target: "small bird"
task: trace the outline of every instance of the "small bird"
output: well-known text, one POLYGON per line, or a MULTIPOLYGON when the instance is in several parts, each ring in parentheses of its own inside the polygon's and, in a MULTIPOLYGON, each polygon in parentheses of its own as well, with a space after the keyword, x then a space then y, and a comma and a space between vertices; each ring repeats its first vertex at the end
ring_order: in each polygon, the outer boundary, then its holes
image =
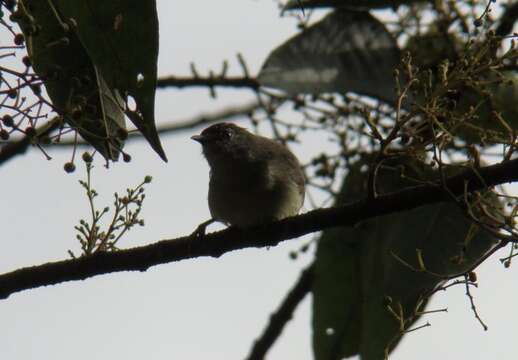
POLYGON ((240 227, 247 227, 285 218, 297 214, 303 204, 305 193, 304 176, 297 158, 284 146, 270 139, 252 134, 245 129, 230 123, 218 123, 207 128, 198 135, 190 137, 202 145, 203 153, 210 166, 210 177, 208 197, 209 207, 213 220, 240 227))

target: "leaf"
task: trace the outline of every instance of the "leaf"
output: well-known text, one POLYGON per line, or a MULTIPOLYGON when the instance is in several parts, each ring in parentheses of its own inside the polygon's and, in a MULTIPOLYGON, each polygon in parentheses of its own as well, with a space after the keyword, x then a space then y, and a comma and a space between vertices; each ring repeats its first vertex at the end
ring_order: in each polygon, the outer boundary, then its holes
POLYGON ((78 131, 80 135, 107 159, 116 160, 124 144, 125 124, 123 110, 124 103, 113 101, 118 96, 109 90, 102 77, 96 70, 84 48, 74 33, 66 30, 68 25, 60 23, 53 10, 46 2, 31 0, 24 0, 19 2, 19 9, 22 14, 19 24, 26 38, 28 52, 35 71, 43 80, 48 94, 53 104, 69 125, 78 131))
POLYGON ((157 71, 158 45, 158 19, 155 0, 142 1, 138 0, 85 0, 81 1, 59 0, 51 0, 59 10, 64 19, 72 19, 77 24, 76 31, 79 38, 93 62, 101 72, 109 88, 118 90, 120 94, 128 95, 134 98, 136 105, 136 110, 127 110, 130 119, 164 161, 167 159, 160 142, 156 128, 154 116, 154 107, 157 71))
MULTIPOLYGON (((474 224, 467 220, 460 209, 450 202, 424 206, 407 212, 380 217, 364 222, 353 228, 342 228, 324 231, 318 245, 313 292, 313 345, 316 360, 339 359, 359 354, 362 360, 384 359, 385 349, 392 351, 401 338, 400 321, 388 311, 387 306, 391 307, 395 314, 402 314, 406 330, 420 317, 415 312, 417 306, 421 312, 428 301, 421 297, 444 281, 431 273, 446 275, 464 272, 495 244, 493 238, 482 232, 473 232, 474 224), (421 260, 427 271, 419 271, 421 260), (330 336, 328 329, 335 329, 330 336)), ((400 168, 410 178, 431 178, 434 174, 424 170, 418 163, 405 161, 391 164, 391 168, 380 169, 378 181, 382 192, 395 191, 413 184, 400 176, 400 168)), ((365 184, 368 174, 360 172, 362 161, 352 168, 343 185, 338 202, 351 201, 365 193, 365 184)))
POLYGON ((366 12, 344 10, 340 9, 333 12, 323 19, 289 40, 274 50, 265 62, 258 76, 258 80, 261 85, 281 89, 290 94, 306 93, 315 94, 326 92, 354 92, 375 97, 390 102, 395 101, 393 70, 399 63, 399 50, 394 39, 381 22, 366 12))
POLYGON ((413 3, 425 2, 429 2, 429 0, 289 0, 282 10, 291 10, 303 8, 337 7, 345 7, 353 9, 374 9, 391 7, 396 8, 400 5, 409 5, 413 3))
POLYGON ((472 106, 477 109, 475 118, 470 122, 477 128, 473 128, 469 123, 459 129, 458 134, 460 137, 469 143, 479 143, 483 141, 486 143, 491 143, 506 142, 512 135, 513 130, 518 128, 518 109, 516 105, 518 102, 518 77, 514 71, 506 71, 499 75, 494 74, 488 74, 479 79, 479 84, 484 83, 487 84, 476 86, 466 87, 460 90, 461 94, 456 111, 462 113, 468 112, 472 106))

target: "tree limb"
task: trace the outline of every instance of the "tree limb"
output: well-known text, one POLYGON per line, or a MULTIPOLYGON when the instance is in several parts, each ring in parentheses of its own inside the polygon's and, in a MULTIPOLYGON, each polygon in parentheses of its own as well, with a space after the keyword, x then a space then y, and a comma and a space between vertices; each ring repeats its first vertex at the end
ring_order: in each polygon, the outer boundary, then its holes
POLYGON ((471 192, 518 180, 518 159, 478 169, 468 169, 459 175, 448 178, 442 186, 440 182, 417 186, 371 199, 363 200, 332 208, 320 209, 272 223, 244 229, 231 228, 208 234, 201 238, 194 235, 168 240, 163 240, 150 245, 112 252, 103 252, 90 256, 77 259, 59 261, 21 269, 0 275, 0 298, 6 298, 13 293, 42 286, 55 284, 66 281, 81 280, 98 275, 121 271, 145 271, 150 267, 160 264, 205 256, 218 257, 227 252, 245 248, 274 246, 283 241, 328 228, 340 226, 350 226, 362 221, 375 217, 412 209, 423 205, 441 202, 453 201, 452 195, 463 198, 466 191, 471 192))
POLYGON ((495 29, 495 34, 499 36, 505 36, 510 35, 512 31, 515 23, 518 19, 518 1, 513 4, 507 6, 504 12, 500 18, 500 22, 496 30, 495 29))
POLYGON ((296 283, 286 296, 281 305, 275 313, 271 315, 270 321, 261 336, 256 340, 247 360, 262 360, 268 351, 280 335, 287 322, 291 320, 294 311, 298 305, 310 291, 312 286, 314 271, 313 265, 312 265, 303 271, 296 283))

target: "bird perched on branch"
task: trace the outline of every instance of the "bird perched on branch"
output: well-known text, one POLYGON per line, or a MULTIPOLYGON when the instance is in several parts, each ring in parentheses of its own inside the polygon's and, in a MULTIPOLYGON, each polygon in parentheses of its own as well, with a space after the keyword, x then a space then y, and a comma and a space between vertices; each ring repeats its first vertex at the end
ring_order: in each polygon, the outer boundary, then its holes
POLYGON ((297 158, 284 146, 270 139, 252 134, 245 129, 230 123, 218 123, 207 128, 199 135, 192 136, 192 139, 200 143, 211 170, 210 175, 208 202, 213 220, 240 227, 245 227, 282 219, 297 214, 303 204, 305 191, 304 176, 297 158))

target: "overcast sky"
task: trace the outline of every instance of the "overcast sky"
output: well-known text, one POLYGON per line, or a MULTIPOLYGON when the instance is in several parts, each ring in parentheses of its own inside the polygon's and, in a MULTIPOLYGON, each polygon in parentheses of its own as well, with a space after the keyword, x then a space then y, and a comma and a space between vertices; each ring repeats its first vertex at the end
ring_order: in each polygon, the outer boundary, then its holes
MULTIPOLYGON (((288 289, 311 258, 311 253, 293 262, 287 254, 303 245, 304 239, 286 242, 271 249, 235 251, 216 259, 197 259, 154 267, 143 273, 119 273, 18 293, 0 302, 0 358, 5 359, 127 359, 207 359, 216 360, 243 359, 288 289)), ((0 272, 66 258, 68 249, 79 250, 73 227, 79 219, 88 215, 87 200, 77 181, 86 175, 80 162, 75 174, 67 175, 62 169, 63 163, 70 159, 70 151, 50 150, 54 160, 48 162, 37 149, 1 167, 0 246, 0 272)), ((159 75, 188 75, 190 61, 194 62, 200 72, 220 68, 222 60, 228 59, 237 75, 239 68, 234 56, 241 51, 254 75, 270 50, 295 32, 294 19, 280 18, 274 1, 230 0, 223 1, 181 0, 159 0, 160 34, 159 75)), ((194 133, 186 132, 161 139, 170 161, 164 164, 145 142, 132 142, 126 147, 134 160, 128 164, 121 162, 106 170, 97 161, 93 176, 95 187, 101 195, 97 201, 100 208, 111 203, 112 194, 140 182, 145 175, 152 175, 154 180, 147 186, 143 214, 147 226, 132 231, 123 241, 122 247, 131 247, 191 233, 199 223, 209 218, 206 198, 208 179, 208 166, 202 157, 199 145, 188 138, 194 133)), ((436 296, 429 309, 448 307, 448 312, 429 316, 419 323, 429 321, 432 326, 409 335, 394 353, 391 359, 515 359, 516 315, 514 306, 518 300, 517 268, 504 269, 498 260, 500 252, 477 270, 481 287, 473 292, 479 312, 490 329, 485 333, 474 317, 461 287, 436 296)), ((171 123, 254 99, 247 91, 218 91, 218 100, 211 100, 205 90, 182 89, 158 92, 156 104, 158 124, 171 123)), ((296 312, 295 317, 269 355, 267 359, 311 359, 309 296, 296 312)), ((299 156, 305 157, 319 149, 309 147, 300 150, 299 156)), ((1 31, 0 44, 10 42, 12 37, 1 31)))

